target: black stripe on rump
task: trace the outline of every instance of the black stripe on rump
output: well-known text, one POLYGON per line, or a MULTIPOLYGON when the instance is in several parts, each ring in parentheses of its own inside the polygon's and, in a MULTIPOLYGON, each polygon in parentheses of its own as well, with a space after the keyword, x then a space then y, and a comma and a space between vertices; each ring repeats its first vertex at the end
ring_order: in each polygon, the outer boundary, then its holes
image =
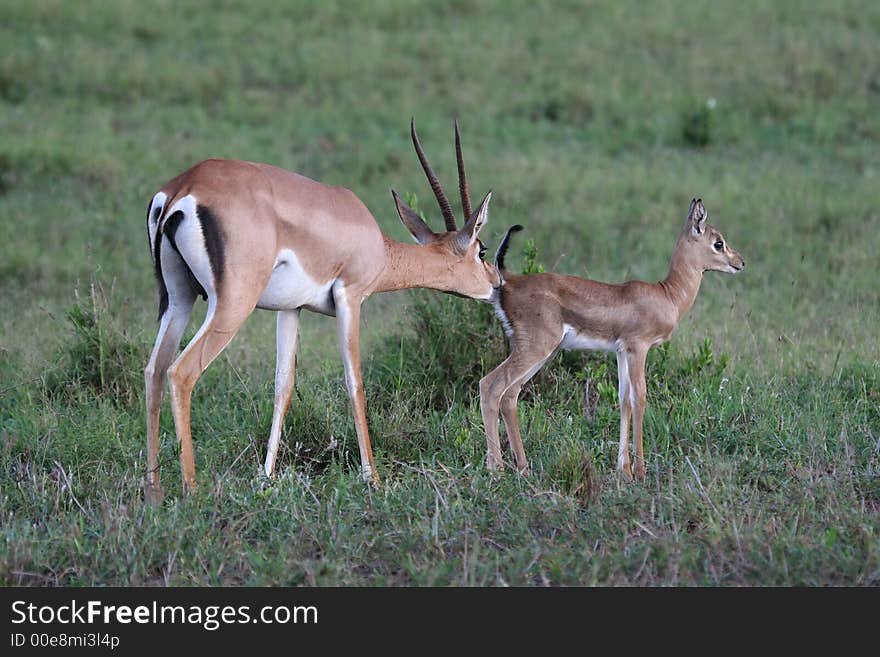
POLYGON ((196 278, 177 247, 175 238, 177 229, 185 216, 182 210, 177 210, 164 221, 163 228, 163 233, 167 238, 172 247, 178 255, 186 268, 190 285, 203 299, 207 299, 206 291, 196 278))
POLYGON ((210 208, 204 205, 197 205, 197 215, 201 224, 202 232, 211 267, 214 275, 215 284, 218 289, 221 285, 224 274, 225 252, 225 240, 220 228, 218 217, 210 208))
POLYGON ((158 319, 160 320, 167 310, 169 302, 168 292, 161 269, 161 248, 162 236, 167 237, 170 244, 180 258, 186 270, 190 286, 204 299, 207 299, 206 291, 196 278, 186 262, 181 255, 175 241, 176 232, 185 215, 181 210, 177 210, 166 219, 162 226, 157 228, 154 251, 154 266, 157 283, 159 287, 159 308, 158 319))
MULTIPOLYGON (((203 298, 207 298, 206 292, 182 257, 175 241, 176 232, 180 224, 185 217, 183 211, 177 210, 165 219, 161 227, 157 227, 153 256, 155 274, 160 293, 158 319, 162 317, 167 310, 169 301, 167 288, 161 270, 161 239, 164 235, 186 266, 189 281, 193 289, 203 298)), ((207 252, 214 277, 215 286, 219 287, 223 277, 224 267, 224 239, 219 228, 219 223, 216 216, 207 206, 199 205, 197 209, 197 215, 200 222, 207 252)))
POLYGON ((182 210, 177 210, 168 217, 163 224, 162 232, 168 239, 172 247, 180 255, 175 239, 176 232, 181 222, 184 218, 184 214, 182 210))
MULTIPOLYGON (((177 210, 165 220, 161 227, 157 227, 157 232, 155 246, 155 266, 160 288, 159 318, 160 320, 166 311, 169 303, 167 287, 161 272, 161 240, 163 236, 167 236, 170 243, 174 250, 180 255, 174 240, 174 235, 180 223, 184 219, 183 211, 177 210)), ((192 278, 191 271, 189 276, 192 278)))

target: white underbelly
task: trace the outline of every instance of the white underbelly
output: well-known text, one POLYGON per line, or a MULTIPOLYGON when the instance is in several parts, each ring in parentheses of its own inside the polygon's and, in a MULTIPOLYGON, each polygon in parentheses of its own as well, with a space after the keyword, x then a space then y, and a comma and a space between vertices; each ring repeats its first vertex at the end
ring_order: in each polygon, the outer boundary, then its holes
POLYGON ((335 315, 335 305, 333 300, 332 289, 335 279, 320 283, 311 278, 302 267, 293 251, 284 248, 277 256, 272 275, 257 304, 258 308, 273 310, 289 310, 302 308, 329 315, 335 315))
POLYGON ((618 347, 617 341, 609 341, 598 339, 582 333, 578 333, 576 329, 568 324, 563 324, 564 329, 563 338, 560 347, 566 350, 590 350, 617 351, 618 347))

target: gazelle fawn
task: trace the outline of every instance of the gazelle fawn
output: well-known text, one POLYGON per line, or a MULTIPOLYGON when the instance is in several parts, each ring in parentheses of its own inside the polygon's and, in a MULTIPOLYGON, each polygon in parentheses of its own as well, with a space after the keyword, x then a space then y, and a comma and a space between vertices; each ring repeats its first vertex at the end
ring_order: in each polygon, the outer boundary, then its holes
POLYGON ((206 160, 177 176, 154 195, 148 207, 147 232, 160 295, 158 335, 145 371, 147 426, 147 498, 155 503, 163 498, 158 476, 159 416, 166 373, 170 380, 171 406, 180 452, 184 493, 196 486, 190 419, 191 395, 197 379, 226 346, 255 308, 277 311, 277 349, 273 416, 264 471, 272 476, 285 413, 293 391, 300 309, 335 316, 346 384, 352 407, 364 479, 378 482, 367 425, 359 346, 360 306, 371 293, 417 287, 431 288, 489 302, 499 278, 496 268, 483 260, 484 248, 477 237, 488 216, 489 193, 472 213, 456 123, 455 135, 460 187, 465 224, 458 230, 452 209, 423 151, 412 123, 411 139, 445 218, 446 231, 435 234, 393 191, 397 212, 418 244, 404 244, 385 237, 367 207, 349 189, 329 186, 270 165, 234 160, 206 160), (208 299, 205 321, 179 357, 177 351, 198 294, 208 299))
POLYGON ((498 249, 495 262, 503 280, 492 302, 509 339, 510 353, 507 359, 480 381, 481 410, 488 442, 487 467, 491 469, 503 468, 498 429, 499 411, 504 421, 508 439, 518 469, 526 474, 529 470, 517 415, 517 400, 522 387, 559 349, 615 351, 617 357, 620 411, 620 436, 617 469, 624 478, 633 479, 629 450, 629 426, 632 419, 635 457, 635 476, 639 479, 646 477, 642 432, 646 390, 645 367, 647 352, 653 346, 668 340, 678 323, 695 302, 705 270, 738 273, 746 264, 740 254, 731 249, 720 232, 706 223, 707 213, 700 199, 694 199, 674 248, 668 274, 664 280, 654 283, 631 281, 621 284, 610 284, 577 277, 552 274, 513 275, 504 271, 504 257, 511 233, 521 229, 519 225, 509 229, 498 249))

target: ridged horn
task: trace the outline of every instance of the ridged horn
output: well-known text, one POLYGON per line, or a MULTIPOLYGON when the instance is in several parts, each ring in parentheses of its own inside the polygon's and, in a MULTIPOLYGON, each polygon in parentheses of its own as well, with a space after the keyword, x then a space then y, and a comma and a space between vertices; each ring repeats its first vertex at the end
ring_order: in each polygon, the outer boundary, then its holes
POLYGON ((464 218, 469 218, 472 213, 471 205, 466 177, 461 145, 459 126, 457 119, 455 121, 455 141, 460 193, 464 218))
POLYGON ((457 227, 452 209, 436 175, 431 167, 423 150, 417 135, 414 123, 414 119, 411 119, 411 135, 414 146, 423 169, 439 205, 445 221, 447 231, 456 231, 457 227))

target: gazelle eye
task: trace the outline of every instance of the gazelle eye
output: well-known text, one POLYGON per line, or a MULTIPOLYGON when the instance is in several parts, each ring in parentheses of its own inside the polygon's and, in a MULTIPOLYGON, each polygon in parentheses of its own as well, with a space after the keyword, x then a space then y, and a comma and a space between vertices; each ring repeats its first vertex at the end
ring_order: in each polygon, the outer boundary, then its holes
POLYGON ((481 247, 479 251, 479 257, 482 261, 483 260, 486 253, 486 249, 485 247, 481 247))
POLYGON ((714 246, 715 250, 720 251, 723 249, 724 245, 723 241, 719 240, 715 242, 713 246, 714 246))

